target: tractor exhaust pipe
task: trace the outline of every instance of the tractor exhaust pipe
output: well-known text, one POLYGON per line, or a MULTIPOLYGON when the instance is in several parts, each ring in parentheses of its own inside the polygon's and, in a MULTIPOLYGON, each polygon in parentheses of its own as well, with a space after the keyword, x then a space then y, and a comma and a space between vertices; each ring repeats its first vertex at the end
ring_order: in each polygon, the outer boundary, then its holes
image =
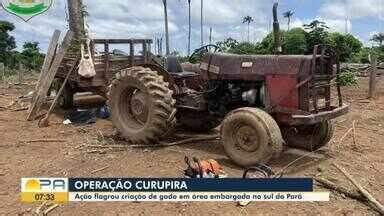
POLYGON ((278 19, 278 13, 277 11, 278 5, 277 1, 273 6, 273 29, 274 39, 275 53, 278 54, 282 53, 281 35, 279 22, 278 19))

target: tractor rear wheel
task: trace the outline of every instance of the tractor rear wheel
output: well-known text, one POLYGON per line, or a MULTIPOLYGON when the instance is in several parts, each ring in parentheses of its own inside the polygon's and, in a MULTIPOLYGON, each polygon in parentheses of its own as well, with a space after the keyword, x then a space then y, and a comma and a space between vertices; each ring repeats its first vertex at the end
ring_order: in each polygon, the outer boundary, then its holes
POLYGON ((256 108, 241 108, 230 113, 224 120, 222 124, 221 135, 223 146, 228 156, 237 164, 244 167, 248 167, 260 163, 268 163, 271 159, 279 156, 282 151, 284 142, 279 127, 276 122, 268 113, 256 108))
POLYGON ((165 82, 162 76, 158 75, 156 71, 152 71, 151 69, 142 67, 132 67, 121 71, 117 73, 115 78, 111 84, 108 95, 112 118, 113 123, 123 137, 130 143, 145 144, 151 144, 155 143, 172 129, 176 123, 175 116, 176 111, 175 106, 175 101, 172 96, 173 92, 168 88, 169 84, 165 82))
POLYGON ((295 127, 283 128, 283 136, 288 146, 296 148, 303 149, 309 151, 314 151, 319 149, 326 145, 331 139, 333 135, 334 131, 334 127, 331 121, 325 121, 320 123, 312 125, 306 125, 295 127))

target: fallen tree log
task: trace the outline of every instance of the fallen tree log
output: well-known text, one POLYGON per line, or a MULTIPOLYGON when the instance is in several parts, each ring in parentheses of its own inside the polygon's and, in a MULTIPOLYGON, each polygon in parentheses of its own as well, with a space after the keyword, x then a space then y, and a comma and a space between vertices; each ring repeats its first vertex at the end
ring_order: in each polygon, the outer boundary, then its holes
POLYGON ((344 174, 344 175, 359 191, 364 197, 366 197, 369 202, 378 210, 381 215, 384 215, 384 206, 380 203, 365 189, 349 174, 346 170, 335 163, 333 163, 331 164, 335 167, 344 174))
POLYGON ((325 188, 341 193, 350 198, 355 199, 361 201, 367 201, 365 197, 364 197, 360 194, 354 191, 351 191, 347 189, 344 187, 337 185, 334 183, 328 180, 323 178, 315 177, 314 180, 319 183, 319 184, 325 188))

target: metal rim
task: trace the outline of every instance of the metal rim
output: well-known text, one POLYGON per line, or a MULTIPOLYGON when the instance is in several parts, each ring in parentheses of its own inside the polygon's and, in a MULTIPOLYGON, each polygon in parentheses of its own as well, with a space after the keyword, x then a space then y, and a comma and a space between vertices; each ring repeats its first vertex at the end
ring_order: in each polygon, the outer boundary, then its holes
POLYGON ((138 130, 142 129, 148 120, 149 108, 147 105, 148 104, 145 98, 145 93, 138 88, 134 87, 127 87, 122 93, 119 100, 120 109, 122 113, 126 114, 121 116, 128 127, 138 130))
POLYGON ((235 127, 232 134, 232 139, 237 147, 241 150, 243 151, 250 152, 254 152, 258 150, 260 146, 260 140, 256 131, 251 126, 244 124, 239 124, 235 126, 235 127))

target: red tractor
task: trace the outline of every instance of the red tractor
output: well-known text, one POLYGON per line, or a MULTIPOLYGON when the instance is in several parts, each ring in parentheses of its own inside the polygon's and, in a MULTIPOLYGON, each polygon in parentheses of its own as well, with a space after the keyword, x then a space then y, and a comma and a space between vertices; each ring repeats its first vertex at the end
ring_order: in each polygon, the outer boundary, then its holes
POLYGON ((300 148, 312 151, 321 148, 330 141, 333 131, 331 120, 348 112, 349 107, 343 104, 339 86, 337 86, 338 97, 336 105, 332 104, 331 84, 338 72, 336 57, 330 48, 323 46, 316 46, 313 55, 293 56, 274 55, 266 56, 253 56, 235 55, 220 53, 209 53, 205 54, 201 63, 199 73, 179 70, 174 58, 168 58, 167 73, 155 71, 149 67, 136 66, 121 70, 112 82, 109 92, 110 107, 112 112, 112 119, 116 127, 127 140, 134 143, 152 143, 158 140, 174 127, 176 120, 185 127, 197 131, 204 131, 215 128, 221 124, 221 139, 225 150, 229 157, 238 164, 244 166, 249 166, 259 162, 267 162, 281 153, 284 145, 300 148))
MULTIPOLYGON (((350 107, 343 104, 340 88, 336 82, 337 94, 331 94, 331 88, 339 70, 339 63, 333 50, 326 46, 316 46, 312 55, 287 56, 283 55, 236 55, 217 52, 205 52, 198 68, 184 71, 175 57, 168 57, 165 66, 150 51, 151 40, 124 39, 120 40, 99 39, 92 41, 92 54, 95 60, 96 75, 92 80, 74 76, 67 88, 70 95, 65 96, 63 101, 72 102, 72 94, 79 91, 93 91, 108 97, 113 123, 123 137, 130 143, 153 144, 171 132, 177 122, 189 130, 205 131, 218 127, 221 123, 221 141, 228 156, 236 163, 242 166, 250 166, 256 163, 265 163, 279 156, 285 145, 311 151, 321 148, 329 142, 334 131, 331 120, 347 113, 350 107), (109 50, 110 44, 130 44, 130 54, 113 53, 109 50), (94 54, 94 44, 104 44, 104 53, 94 54), (139 53, 135 49, 137 44, 141 44, 142 49, 139 53), (140 57, 134 54, 141 53, 140 57)), ((218 47, 207 46, 196 52, 204 50, 209 51, 218 47)), ((58 76, 66 74, 64 64, 58 76)))

